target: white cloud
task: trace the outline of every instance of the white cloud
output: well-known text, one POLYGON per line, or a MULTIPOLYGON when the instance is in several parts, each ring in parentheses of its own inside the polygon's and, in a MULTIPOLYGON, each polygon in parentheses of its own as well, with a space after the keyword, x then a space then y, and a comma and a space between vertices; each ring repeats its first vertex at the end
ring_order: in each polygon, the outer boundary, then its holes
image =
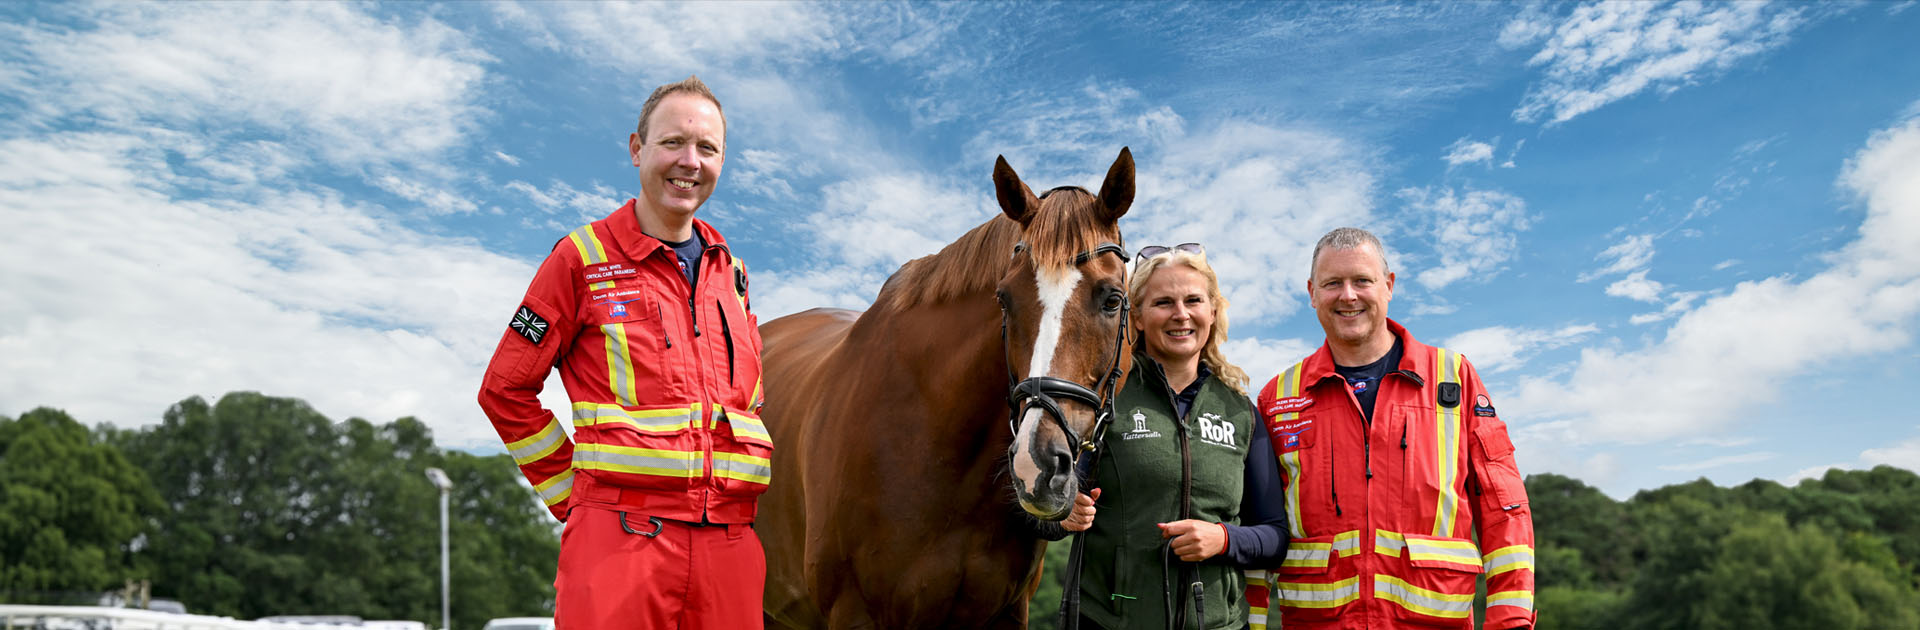
POLYGON ((1612 274, 1625 273, 1645 268, 1650 262, 1655 253, 1654 234, 1638 234, 1628 236, 1604 250, 1596 256, 1597 260, 1610 261, 1601 269, 1580 274, 1576 281, 1584 283, 1612 274))
POLYGON ((521 161, 518 157, 496 150, 491 154, 495 159, 511 166, 519 166, 521 161))
POLYGON ((1450 187, 1420 189, 1402 189, 1397 196, 1409 205, 1414 226, 1412 232, 1430 235, 1432 247, 1439 259, 1438 263, 1419 272, 1415 279, 1425 288, 1437 291, 1457 281, 1470 278, 1483 282, 1492 278, 1518 251, 1517 233, 1529 227, 1524 200, 1501 191, 1467 190, 1458 194, 1450 187))
POLYGON ((1535 355, 1541 352, 1581 342, 1599 330, 1589 323, 1550 330, 1495 326, 1465 331, 1446 339, 1441 345, 1466 356, 1480 372, 1490 374, 1508 371, 1523 365, 1535 355))
POLYGON ((455 212, 470 212, 478 207, 473 201, 449 191, 418 181, 389 174, 373 179, 374 185, 404 199, 421 204, 436 214, 445 214, 455 212))
POLYGON ((0 30, 0 40, 17 49, 34 70, 7 90, 29 107, 19 114, 21 123, 51 125, 81 118, 122 129, 157 127, 186 130, 217 147, 264 133, 297 148, 297 155, 348 168, 395 163, 430 163, 443 151, 460 144, 465 134, 489 112, 476 103, 491 58, 457 32, 428 17, 412 24, 362 14, 359 5, 319 3, 275 4, 241 3, 183 4, 106 3, 70 6, 88 24, 71 30, 36 24, 0 30))
POLYGON ((678 80, 691 73, 805 56, 843 47, 832 13, 825 5, 783 2, 730 2, 698 5, 663 3, 538 3, 493 5, 501 22, 521 30, 537 46, 569 54, 577 59, 636 75, 653 85, 678 80))
POLYGON ((623 204, 624 200, 617 198, 614 189, 597 182, 591 185, 592 191, 582 191, 565 182, 555 180, 545 191, 524 181, 514 180, 505 185, 506 189, 521 193, 538 208, 550 214, 571 210, 572 214, 562 215, 561 230, 570 230, 579 225, 601 219, 623 204))
MULTIPOLYGON (((1557 26, 1528 64, 1542 69, 1543 79, 1530 87, 1512 116, 1518 121, 1557 124, 1651 88, 1665 94, 1724 73, 1742 60, 1783 45, 1793 31, 1809 21, 1804 7, 1789 3, 1605 2, 1580 5, 1557 26)), ((1541 40, 1546 17, 1529 11, 1508 24, 1501 37, 1501 43, 1511 48, 1541 40)))
POLYGON ((1700 461, 1659 465, 1658 469, 1671 471, 1692 472, 1717 468, 1733 465, 1755 463, 1774 459, 1777 454, 1770 452, 1750 452, 1732 455, 1714 457, 1700 461))
POLYGON ((1657 302, 1664 287, 1663 283, 1645 278, 1649 270, 1640 269, 1609 285, 1605 290, 1606 295, 1631 299, 1644 302, 1657 302))
POLYGON ((1670 295, 1673 299, 1658 312, 1636 314, 1630 317, 1630 324, 1639 325, 1670 319, 1686 312, 1696 300, 1703 296, 1703 292, 1695 291, 1691 292, 1675 292, 1670 295))
POLYGON ((1719 271, 1741 264, 1741 261, 1737 259, 1728 259, 1712 265, 1712 270, 1719 271))
POLYGON ((1451 167, 1478 162, 1491 163, 1495 146, 1486 142, 1474 141, 1463 136, 1447 148, 1447 152, 1442 159, 1451 167))
POLYGON ((1228 361, 1242 368, 1250 378, 1249 397, 1256 396, 1265 383, 1289 367, 1318 350, 1320 342, 1294 338, 1276 340, 1253 337, 1234 339, 1230 331, 1228 341, 1221 345, 1222 352, 1228 361))
POLYGON ((1840 183, 1865 202, 1866 214, 1855 241, 1826 257, 1832 266, 1802 280, 1783 275, 1740 284, 1678 317, 1662 339, 1636 350, 1588 347, 1562 376, 1523 378, 1516 403, 1520 417, 1555 419, 1545 423, 1588 441, 1640 442, 1705 434, 1780 396, 1782 382, 1832 362, 1870 356, 1906 346, 1913 339, 1915 315, 1920 315, 1920 176, 1920 118, 1877 133, 1846 165, 1840 183), (1634 405, 1621 405, 1620 392, 1633 392, 1634 405))
MULTIPOLYGON (((825 199, 821 210, 807 217, 806 224, 815 236, 815 249, 846 265, 890 271, 910 260, 933 253, 1000 211, 989 183, 969 189, 920 174, 903 173, 882 175, 828 185, 822 192, 825 199)), ((1030 181, 1030 188, 1042 183, 1030 181)))
POLYGON ((1512 148, 1509 152, 1507 157, 1500 165, 1501 168, 1511 169, 1516 167, 1515 159, 1520 150, 1525 145, 1525 139, 1521 139, 1516 141, 1512 148))
POLYGON ((327 188, 277 185, 219 199, 181 199, 180 190, 199 186, 154 157, 163 150, 139 135, 67 132, 43 138, 0 140, 0 220, 10 227, 0 237, 0 290, 12 298, 0 302, 0 317, 16 324, 0 335, 0 398, 10 415, 41 404, 64 407, 84 421, 133 426, 155 422, 167 405, 187 396, 247 390, 304 398, 335 420, 357 415, 380 423, 410 414, 427 422, 443 445, 491 444, 497 439, 473 402, 481 370, 533 270, 529 263, 500 256, 464 240, 428 235, 406 227, 380 208, 351 203, 327 188), (97 234, 101 225, 115 226, 109 236, 97 234))
POLYGON ((1920 471, 1920 437, 1914 437, 1888 447, 1867 449, 1861 453, 1860 460, 1863 465, 1868 466, 1888 465, 1912 471, 1920 471))

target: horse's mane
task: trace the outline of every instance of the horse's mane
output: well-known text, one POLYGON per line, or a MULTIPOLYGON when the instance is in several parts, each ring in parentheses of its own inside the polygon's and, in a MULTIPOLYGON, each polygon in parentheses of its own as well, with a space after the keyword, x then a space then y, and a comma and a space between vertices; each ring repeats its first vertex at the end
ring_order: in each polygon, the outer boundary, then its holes
POLYGON ((907 262, 886 281, 874 305, 903 309, 925 303, 937 303, 995 287, 1013 258, 1015 245, 1023 240, 1037 265, 1045 270, 1071 267, 1075 256, 1103 242, 1120 243, 1118 227, 1099 218, 1095 195, 1078 186, 1061 186, 1040 196, 1039 210, 1024 231, 1019 224, 1000 213, 934 254, 907 262))

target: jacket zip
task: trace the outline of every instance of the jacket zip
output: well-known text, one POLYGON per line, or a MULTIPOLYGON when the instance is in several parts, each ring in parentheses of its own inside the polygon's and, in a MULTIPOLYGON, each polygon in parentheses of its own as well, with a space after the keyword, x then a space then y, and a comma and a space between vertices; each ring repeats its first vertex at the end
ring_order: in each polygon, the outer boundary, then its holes
POLYGON ((722 300, 716 300, 716 307, 722 315, 720 319, 723 329, 723 338, 726 343, 727 356, 729 372, 729 382, 733 384, 737 379, 735 364, 735 350, 729 321, 724 316, 724 304, 722 300))

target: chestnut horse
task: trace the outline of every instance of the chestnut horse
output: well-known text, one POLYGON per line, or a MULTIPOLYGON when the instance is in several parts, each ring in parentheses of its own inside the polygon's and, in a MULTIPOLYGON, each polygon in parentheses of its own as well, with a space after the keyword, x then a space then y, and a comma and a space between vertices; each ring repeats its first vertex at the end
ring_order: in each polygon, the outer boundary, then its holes
POLYGON ((1074 466, 1085 442, 1097 443, 1096 420, 1130 365, 1130 348, 1124 346, 1126 257, 1117 223, 1134 198, 1134 163, 1124 147, 1095 195, 1077 187, 1060 187, 1036 198, 1002 157, 992 174, 1003 216, 997 215, 936 253, 907 263, 888 279, 866 312, 818 308, 771 321, 762 327, 766 422, 778 447, 771 488, 760 500, 756 526, 767 554, 766 614, 770 627, 802 628, 1025 628, 1028 598, 1037 582, 1043 543, 1033 529, 1034 519, 1062 519, 1078 489, 1074 466))

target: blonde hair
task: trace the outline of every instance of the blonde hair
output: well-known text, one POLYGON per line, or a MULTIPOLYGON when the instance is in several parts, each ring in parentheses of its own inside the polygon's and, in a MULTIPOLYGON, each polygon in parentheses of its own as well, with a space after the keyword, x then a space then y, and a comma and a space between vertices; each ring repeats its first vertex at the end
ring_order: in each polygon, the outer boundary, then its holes
POLYGON ((1246 396, 1250 378, 1244 370, 1226 360, 1220 348, 1228 337, 1228 301, 1220 291, 1216 273, 1207 262, 1204 254, 1174 249, 1164 254, 1143 260, 1134 270, 1128 282, 1128 294, 1133 317, 1140 317, 1146 296, 1145 288, 1155 272, 1168 265, 1183 265, 1198 271, 1206 279, 1208 296, 1215 308, 1214 319, 1200 358, 1219 379, 1242 396, 1246 396))

